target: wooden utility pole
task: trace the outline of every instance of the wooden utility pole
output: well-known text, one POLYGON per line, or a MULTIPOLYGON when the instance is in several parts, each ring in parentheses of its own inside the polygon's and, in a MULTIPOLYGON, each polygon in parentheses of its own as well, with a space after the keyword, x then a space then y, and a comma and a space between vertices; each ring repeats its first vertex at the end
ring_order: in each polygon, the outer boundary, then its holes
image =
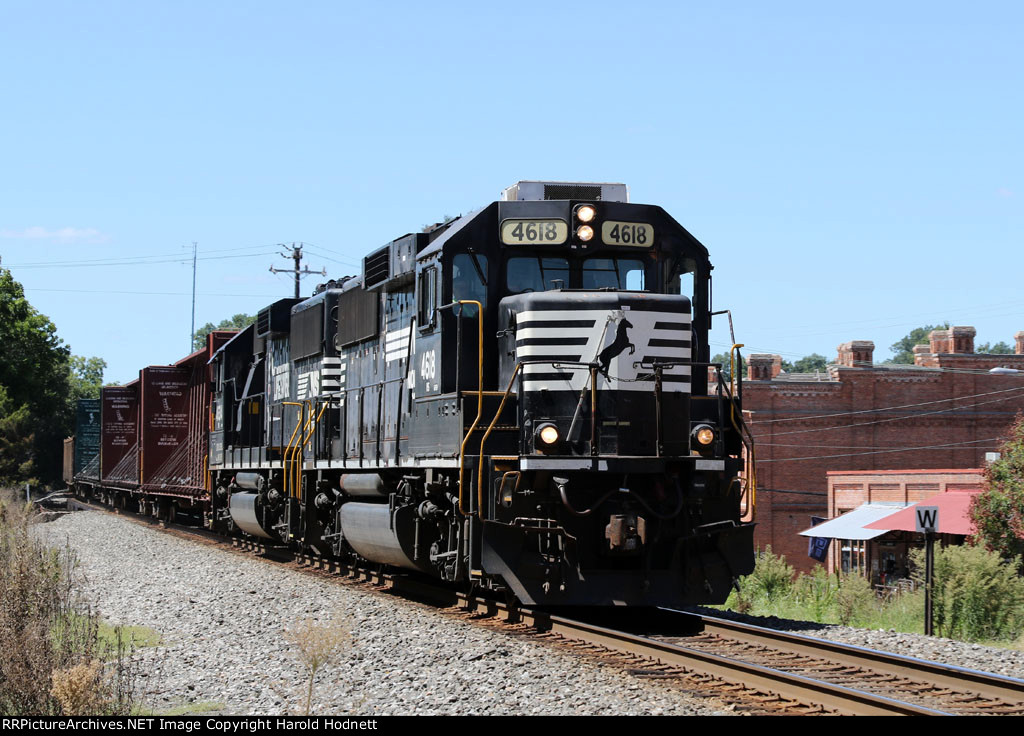
POLYGON ((279 246, 286 249, 280 254, 284 258, 289 258, 293 259, 295 265, 293 269, 278 269, 271 265, 269 270, 273 273, 290 273, 294 274, 294 294, 295 298, 300 298, 300 280, 303 275, 311 274, 328 275, 325 268, 320 271, 313 271, 307 268, 303 269, 301 266, 302 252, 302 243, 297 244, 292 243, 290 253, 284 243, 279 246))

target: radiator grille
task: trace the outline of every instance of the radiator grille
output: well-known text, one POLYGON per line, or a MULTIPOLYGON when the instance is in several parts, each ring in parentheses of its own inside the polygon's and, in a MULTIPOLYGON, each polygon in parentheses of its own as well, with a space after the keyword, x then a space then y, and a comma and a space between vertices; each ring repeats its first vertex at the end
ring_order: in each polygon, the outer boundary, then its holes
POLYGON ((572 185, 553 184, 544 186, 544 198, 547 200, 575 200, 579 199, 594 200, 601 200, 602 186, 572 185))
POLYGON ((364 258, 364 288, 368 289, 387 280, 389 275, 390 248, 387 246, 364 258))

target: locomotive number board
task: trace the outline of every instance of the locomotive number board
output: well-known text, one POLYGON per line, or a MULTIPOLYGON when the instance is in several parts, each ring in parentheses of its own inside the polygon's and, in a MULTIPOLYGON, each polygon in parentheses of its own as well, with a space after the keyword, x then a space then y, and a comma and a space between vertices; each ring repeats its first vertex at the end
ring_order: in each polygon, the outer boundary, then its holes
POLYGON ((538 245, 542 244, 555 245, 566 243, 568 237, 568 226, 565 221, 558 219, 507 219, 502 222, 500 230, 501 242, 508 245, 538 245))
POLYGON ((609 221, 602 222, 601 233, 602 241, 607 245, 642 247, 648 247, 654 244, 654 229, 652 225, 644 223, 609 221))

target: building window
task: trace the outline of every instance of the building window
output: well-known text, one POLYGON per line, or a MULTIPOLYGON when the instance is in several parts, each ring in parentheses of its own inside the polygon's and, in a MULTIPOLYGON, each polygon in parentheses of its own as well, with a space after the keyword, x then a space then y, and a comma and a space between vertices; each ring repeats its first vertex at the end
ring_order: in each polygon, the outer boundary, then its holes
POLYGON ((840 572, 847 574, 866 574, 866 540, 840 540, 840 572))

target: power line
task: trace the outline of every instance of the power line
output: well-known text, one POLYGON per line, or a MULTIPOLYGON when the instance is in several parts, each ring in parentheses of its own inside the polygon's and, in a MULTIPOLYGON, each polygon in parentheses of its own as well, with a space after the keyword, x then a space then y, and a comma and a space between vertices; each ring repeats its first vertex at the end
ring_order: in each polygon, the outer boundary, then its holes
MULTIPOLYGON (((161 254, 122 256, 103 258, 95 258, 79 261, 46 261, 12 264, 8 267, 28 268, 33 267, 43 268, 48 267, 59 267, 81 265, 120 265, 124 263, 131 265, 151 262, 155 259, 171 259, 159 262, 171 262, 181 260, 181 253, 167 253, 161 254)), ((205 253, 223 253, 272 248, 272 243, 263 245, 249 246, 235 248, 206 250, 205 253)), ((242 254, 232 257, 248 257, 266 254, 264 253, 254 253, 250 254, 242 254)), ((213 259, 213 257, 204 255, 203 259, 213 259)))
MULTIPOLYGON (((899 315, 902 320, 917 318, 913 321, 894 321, 890 318, 878 317, 872 319, 831 322, 828 330, 822 330, 816 325, 785 325, 784 332, 785 336, 816 336, 830 334, 837 328, 855 328, 859 326, 865 329, 881 329, 901 327, 920 327, 919 321, 929 321, 935 317, 936 309, 929 312, 899 315)), ((1010 300, 987 305, 971 304, 955 308, 956 311, 969 311, 972 315, 988 314, 988 316, 1000 316, 1019 313, 1019 309, 1007 312, 1002 310, 1019 305, 1024 304, 1024 300, 1010 300)), ((970 315, 937 320, 940 326, 944 322, 966 324, 971 322, 970 315)), ((764 330, 769 333, 779 331, 769 327, 764 330)), ((944 307, 945 311, 950 312, 950 307, 944 307)))
MULTIPOLYGON (((171 263, 187 263, 188 259, 179 254, 173 257, 150 257, 154 260, 124 260, 115 262, 111 261, 80 261, 56 262, 32 265, 25 264, 17 265, 12 264, 9 268, 64 268, 73 267, 77 268, 90 267, 157 265, 171 263)), ((256 257, 271 254, 275 251, 264 251, 260 252, 221 256, 199 256, 197 260, 219 260, 256 257)))
POLYGON ((849 453, 791 458, 773 458, 756 460, 758 465, 775 462, 788 462, 810 460, 816 460, 869 455, 928 450, 937 450, 989 442, 1002 442, 1004 438, 997 437, 981 440, 969 441, 936 445, 906 448, 894 448, 865 452, 849 453))
POLYGON ((312 244, 307 242, 302 244, 307 247, 311 247, 315 250, 322 252, 330 253, 341 257, 343 261, 337 261, 351 265, 357 266, 362 264, 358 259, 354 259, 347 254, 315 244, 312 244))
MULTIPOLYGON (((170 296, 189 296, 191 292, 172 292, 140 291, 111 290, 62 289, 39 287, 23 287, 25 291, 35 291, 69 293, 100 294, 106 294, 170 296)), ((246 294, 215 292, 211 293, 197 292, 197 296, 210 297, 251 297, 271 299, 278 298, 273 294, 246 294)))
MULTIPOLYGON (((757 442, 756 448, 767 447, 795 447, 812 449, 828 449, 835 450, 860 449, 873 451, 878 449, 878 445, 860 446, 834 445, 813 445, 802 443, 781 443, 757 442)), ((983 442, 988 440, 974 440, 963 444, 969 444, 977 442, 983 442)), ((909 450, 916 448, 910 447, 905 449, 909 450)))
MULTIPOLYGON (((323 254, 322 249, 314 247, 309 249, 321 258, 344 266, 359 267, 360 263, 351 259, 340 260, 323 254)), ((305 247, 309 248, 308 242, 305 247)), ((333 250, 328 252, 334 252, 333 250)))
POLYGON ((759 426, 780 422, 799 421, 846 416, 895 410, 900 409, 911 408, 952 401, 963 400, 999 394, 1024 391, 1024 387, 1017 387, 1008 389, 954 397, 932 401, 911 404, 899 405, 838 413, 762 420, 755 422, 759 426))
MULTIPOLYGON (((772 438, 786 435, 828 431, 900 421, 914 420, 926 416, 954 412, 963 409, 969 409, 993 403, 997 403, 1015 398, 1018 396, 1009 396, 993 400, 928 412, 917 413, 907 416, 895 417, 873 421, 839 425, 829 427, 790 431, 778 433, 771 432, 772 438)), ((759 425, 752 421, 750 425, 753 432, 759 425)), ((1024 387, 1018 390, 1024 391, 1024 387)))
MULTIPOLYGON (((880 368, 887 370, 894 370, 885 366, 900 366, 894 369, 900 371, 919 371, 926 374, 933 374, 990 375, 989 369, 980 368, 976 369, 954 368, 935 366, 922 366, 914 364, 890 363, 875 363, 864 367, 867 369, 880 368)), ((750 352, 746 353, 742 361, 747 362, 751 353, 759 353, 797 357, 797 353, 786 352, 748 346, 750 352)), ((1020 358, 1020 354, 1012 353, 976 353, 963 355, 976 355, 1009 359, 1020 358)), ((793 384, 806 383, 837 383, 829 377, 822 380, 797 381, 793 384)), ((828 376, 828 368, 824 371, 816 371, 816 375, 828 376)), ((722 343, 710 342, 710 346, 729 347, 722 343)), ((827 365, 849 368, 851 366, 842 366, 834 362, 827 365)), ((775 385, 785 385, 785 382, 780 381, 775 385)))

